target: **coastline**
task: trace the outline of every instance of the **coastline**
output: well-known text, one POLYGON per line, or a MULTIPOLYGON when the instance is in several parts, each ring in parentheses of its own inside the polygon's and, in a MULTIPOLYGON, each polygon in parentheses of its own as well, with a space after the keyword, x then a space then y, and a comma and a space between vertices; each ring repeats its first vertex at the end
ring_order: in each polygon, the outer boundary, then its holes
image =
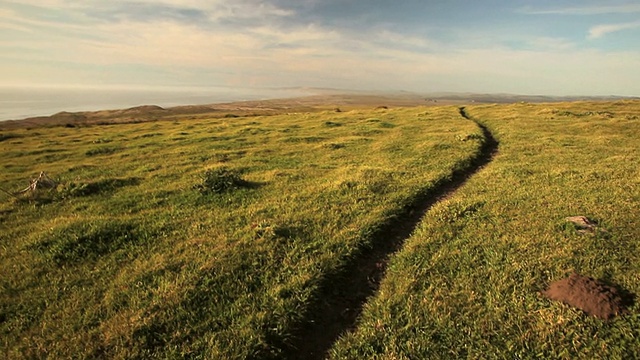
MULTIPOLYGON (((410 106, 429 105, 423 97, 415 94, 391 95, 349 94, 328 94, 323 95, 309 95, 303 96, 221 102, 217 102, 200 105, 182 105, 163 107, 154 103, 116 109, 83 111, 71 111, 63 110, 51 115, 34 116, 21 119, 0 121, 0 131, 15 128, 49 126, 80 126, 100 124, 109 124, 152 121, 185 116, 189 119, 195 119, 203 117, 231 117, 255 115, 270 115, 286 112, 308 112, 341 109, 347 110, 355 108, 385 106, 403 107, 410 106)), ((444 105, 445 103, 431 102, 431 105, 444 105)))
POLYGON ((168 87, 146 88, 108 87, 19 87, 0 86, 0 122, 12 120, 23 120, 29 118, 51 116, 61 112, 90 112, 108 110, 124 109, 151 104, 165 108, 181 106, 220 103, 238 101, 296 97, 309 95, 304 89, 264 89, 213 87, 168 87))
POLYGON ((221 88, 169 88, 145 89, 97 88, 16 88, 0 87, 0 96, 10 92, 16 96, 0 97, 0 131, 15 128, 50 126, 80 126, 152 121, 185 116, 189 119, 212 117, 230 117, 260 115, 270 115, 286 112, 308 112, 339 109, 344 110, 372 107, 403 107, 426 106, 463 105, 467 104, 544 103, 586 101, 639 101, 640 97, 612 96, 558 96, 498 94, 452 93, 439 93, 421 94, 404 91, 386 92, 347 90, 316 88, 275 88, 271 89, 221 88), (7 117, 7 106, 1 106, 9 103, 20 104, 28 115, 7 117))

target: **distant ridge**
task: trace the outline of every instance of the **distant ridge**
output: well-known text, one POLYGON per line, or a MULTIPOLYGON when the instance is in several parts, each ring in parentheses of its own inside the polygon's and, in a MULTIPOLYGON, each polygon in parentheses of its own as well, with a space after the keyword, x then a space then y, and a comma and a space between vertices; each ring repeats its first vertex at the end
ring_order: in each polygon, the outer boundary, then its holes
POLYGON ((385 92, 348 90, 324 88, 298 88, 296 89, 315 95, 278 99, 241 101, 200 105, 187 105, 164 108, 156 105, 144 105, 123 109, 74 112, 62 111, 50 116, 32 117, 20 120, 0 121, 0 129, 39 126, 76 126, 154 121, 169 117, 189 115, 191 120, 201 117, 223 117, 229 115, 239 116, 268 115, 286 112, 309 112, 340 108, 344 109, 388 106, 399 107, 452 105, 463 105, 473 103, 501 103, 499 104, 526 102, 535 103, 543 103, 583 101, 601 101, 640 100, 640 97, 610 96, 555 96, 504 94, 448 93, 417 93, 406 91, 385 92))
POLYGON ((640 97, 633 97, 609 95, 610 96, 558 96, 536 95, 501 94, 488 94, 466 93, 435 93, 430 95, 426 95, 434 99, 461 100, 471 101, 483 103, 505 103, 528 102, 536 103, 555 102, 591 101, 605 101, 628 100, 639 100, 640 97))

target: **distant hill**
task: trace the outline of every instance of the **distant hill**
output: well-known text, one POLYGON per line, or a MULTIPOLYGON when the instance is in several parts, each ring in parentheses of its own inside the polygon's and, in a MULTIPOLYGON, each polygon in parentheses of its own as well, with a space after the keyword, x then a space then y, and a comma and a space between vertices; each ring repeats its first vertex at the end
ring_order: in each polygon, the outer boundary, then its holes
POLYGON ((472 103, 505 103, 528 102, 534 103, 555 102, 592 101, 640 100, 640 97, 602 96, 555 96, 503 94, 451 93, 430 93, 424 94, 405 91, 382 92, 319 88, 294 88, 300 91, 315 95, 291 98, 232 102, 201 105, 190 105, 165 108, 154 105, 144 105, 126 109, 73 112, 60 112, 50 116, 33 117, 19 120, 0 121, 0 129, 7 129, 19 127, 48 126, 75 126, 153 121, 179 116, 190 115, 190 119, 201 117, 248 116, 255 115, 269 115, 290 112, 309 112, 340 108, 344 110, 359 108, 430 106, 449 105, 462 105, 472 103))

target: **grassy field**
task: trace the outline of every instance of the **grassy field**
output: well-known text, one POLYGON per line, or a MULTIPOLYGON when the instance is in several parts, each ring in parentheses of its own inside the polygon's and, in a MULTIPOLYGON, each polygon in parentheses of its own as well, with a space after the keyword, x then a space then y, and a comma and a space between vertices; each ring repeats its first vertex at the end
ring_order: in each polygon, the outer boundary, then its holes
POLYGON ((290 358, 292 344, 300 344, 300 331, 330 294, 324 287, 372 246, 382 227, 402 223, 409 203, 452 180, 452 174, 467 174, 468 182, 447 197, 434 203, 403 247, 391 258, 378 291, 367 302, 357 324, 327 351, 332 358, 434 359, 439 358, 634 358, 640 351, 640 317, 634 304, 629 314, 607 321, 589 317, 579 310, 547 300, 540 292, 550 284, 574 271, 608 281, 635 295, 640 292, 640 101, 467 106, 465 114, 487 127, 499 142, 498 153, 477 173, 469 172, 487 140, 477 124, 462 117, 457 107, 436 107, 303 112, 265 116, 202 115, 136 123, 135 119, 123 124, 13 127, 0 131, 0 188, 10 193, 24 188, 43 170, 59 183, 57 189, 14 197, 0 191, 0 353, 7 358, 290 358), (582 214, 599 223, 595 234, 581 234, 564 218, 582 214))
POLYGON ((522 104, 466 107, 468 114, 488 127, 500 143, 499 152, 492 162, 473 177, 451 197, 433 206, 405 246, 392 260, 377 295, 368 302, 356 329, 341 338, 331 351, 332 358, 437 359, 481 358, 626 359, 636 358, 640 352, 640 317, 637 305, 632 306, 629 314, 607 322, 586 315, 579 310, 547 299, 539 293, 551 283, 574 271, 610 282, 636 295, 640 290, 640 103, 619 101, 602 103, 522 104), (580 234, 564 218, 581 214, 597 221, 600 230, 592 234, 580 234))
POLYGON ((56 191, 13 197, 0 192, 0 353, 8 358, 280 358, 306 318, 311 304, 318 303, 318 285, 371 245, 371 235, 382 225, 396 218, 411 200, 468 167, 482 146, 482 133, 474 122, 461 118, 456 107, 332 111, 266 116, 199 118, 107 125, 13 128, 0 134, 0 188, 9 192, 20 190, 42 171, 60 183, 56 191))

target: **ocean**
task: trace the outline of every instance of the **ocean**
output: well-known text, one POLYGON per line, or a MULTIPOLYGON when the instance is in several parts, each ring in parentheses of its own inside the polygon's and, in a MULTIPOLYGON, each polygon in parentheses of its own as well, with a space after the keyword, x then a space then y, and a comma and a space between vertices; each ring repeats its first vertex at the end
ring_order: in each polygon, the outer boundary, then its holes
POLYGON ((128 108, 143 105, 157 105, 163 107, 169 107, 183 105, 197 105, 248 100, 257 100, 279 98, 287 98, 308 95, 310 94, 301 89, 259 89, 253 88, 195 87, 127 88, 65 88, 43 87, 0 87, 0 121, 24 119, 28 117, 52 115, 62 111, 74 112, 81 111, 91 111, 128 108))

